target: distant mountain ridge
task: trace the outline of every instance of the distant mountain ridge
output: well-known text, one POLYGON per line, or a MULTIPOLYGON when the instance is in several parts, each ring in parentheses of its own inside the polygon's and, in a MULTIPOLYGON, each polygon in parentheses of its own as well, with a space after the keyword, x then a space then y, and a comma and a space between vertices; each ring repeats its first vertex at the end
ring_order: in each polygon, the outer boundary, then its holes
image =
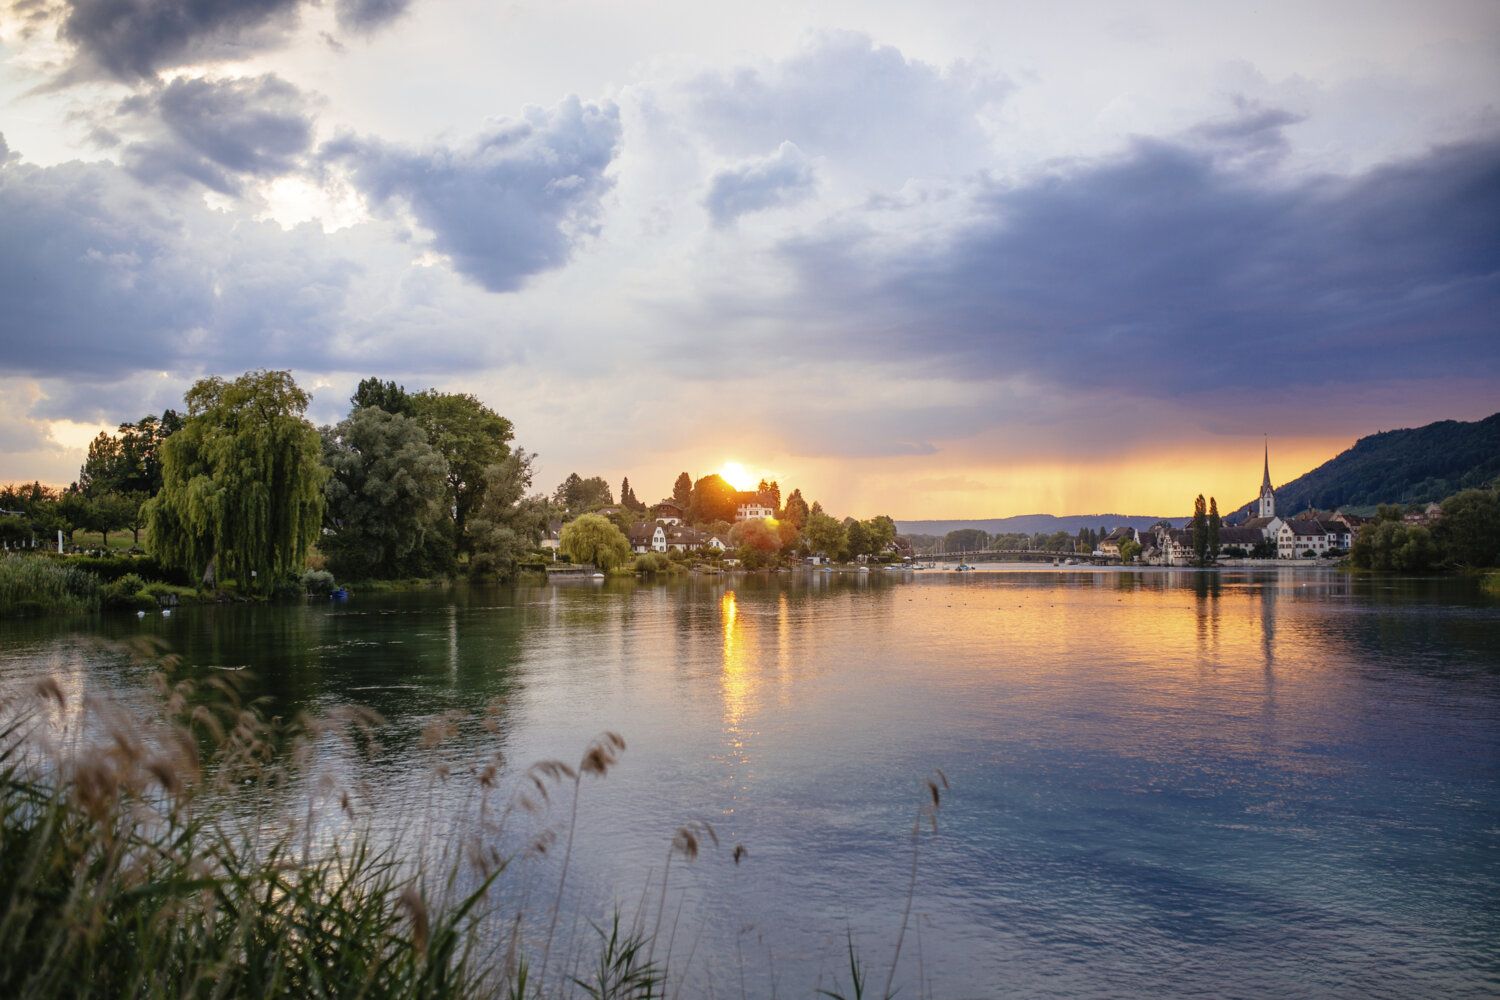
MULTIPOLYGON (((1500 412, 1475 422, 1444 420, 1416 428, 1385 431, 1360 438, 1352 447, 1299 478, 1275 488, 1277 512, 1285 517, 1311 507, 1324 510, 1389 503, 1424 503, 1443 499, 1462 489, 1487 485, 1500 477, 1500 412)), ((1252 505, 1248 503, 1235 514, 1247 513, 1252 505)))
POLYGON ((918 534, 942 536, 951 531, 965 529, 980 529, 992 535, 1008 533, 1054 533, 1061 530, 1075 535, 1082 528, 1113 528, 1123 526, 1145 528, 1164 520, 1170 521, 1175 527, 1181 527, 1191 519, 1186 517, 1166 518, 1157 516, 1109 514, 1071 515, 1030 514, 988 519, 922 520, 896 520, 897 531, 904 535, 918 534))

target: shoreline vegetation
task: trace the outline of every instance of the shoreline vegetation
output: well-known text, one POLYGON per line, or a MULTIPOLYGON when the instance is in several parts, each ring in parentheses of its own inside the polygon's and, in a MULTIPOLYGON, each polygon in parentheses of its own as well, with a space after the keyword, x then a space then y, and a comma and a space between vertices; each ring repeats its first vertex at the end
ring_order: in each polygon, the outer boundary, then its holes
MULTIPOLYGON (((77 481, 61 491, 35 483, 0 487, 0 616, 151 610, 195 603, 304 599, 354 590, 376 593, 447 586, 461 580, 503 581, 566 564, 610 576, 786 570, 813 562, 862 568, 963 556, 992 544, 1038 556, 1095 556, 1109 529, 993 537, 969 528, 936 536, 901 536, 889 515, 841 519, 771 479, 741 490, 718 474, 676 476, 670 494, 654 505, 641 501, 627 476, 616 494, 602 477, 569 474, 550 495, 533 490, 534 455, 515 442, 512 423, 471 395, 418 390, 371 377, 358 384, 345 420, 318 429, 305 416, 311 399, 286 371, 257 370, 231 380, 215 377, 198 380, 184 396, 184 410, 146 416, 93 439, 77 481), (77 551, 81 532, 97 532, 100 544, 93 552, 77 551), (75 550, 67 555, 48 551, 59 536, 75 550)), ((1381 507, 1374 520, 1359 529, 1348 556, 1354 567, 1405 572, 1483 569, 1500 562, 1500 492, 1494 486, 1462 490, 1444 501, 1437 519, 1414 524, 1406 507, 1381 507)), ((1262 554, 1218 543, 1224 529, 1215 500, 1197 497, 1188 552, 1199 566, 1215 566, 1220 555, 1262 554)), ((1119 541, 1120 561, 1130 565, 1141 552, 1138 540, 1119 541)))
MULTIPOLYGON (((351 782, 328 763, 330 746, 365 760, 379 760, 384 722, 372 711, 351 707, 285 724, 242 702, 231 678, 202 683, 179 675, 180 662, 157 645, 141 641, 130 646, 138 665, 151 671, 158 702, 133 714, 104 700, 71 696, 50 679, 26 691, 0 691, 0 995, 19 997, 216 996, 414 998, 662 998, 685 995, 722 974, 696 957, 679 925, 682 902, 669 889, 672 865, 718 864, 751 874, 751 848, 722 841, 711 823, 689 820, 664 839, 661 875, 649 874, 635 912, 573 913, 568 878, 581 799, 618 764, 627 744, 613 732, 599 735, 574 762, 545 760, 508 779, 499 752, 460 762, 446 748, 465 729, 488 735, 476 741, 501 746, 503 704, 493 703, 476 719, 450 713, 433 719, 420 738, 434 784, 468 790, 452 826, 436 830, 430 809, 378 800, 391 792, 351 782), (550 856, 558 868, 548 891, 517 890, 524 868, 550 856), (370 819, 382 805, 411 820, 377 835, 370 819), (259 803, 249 811, 225 806, 248 795, 259 803)), ((922 976, 903 947, 924 844, 938 835, 938 816, 949 783, 939 770, 913 786, 910 874, 899 931, 868 964, 850 935, 844 982, 806 984, 829 998, 873 995, 925 995, 922 976)))

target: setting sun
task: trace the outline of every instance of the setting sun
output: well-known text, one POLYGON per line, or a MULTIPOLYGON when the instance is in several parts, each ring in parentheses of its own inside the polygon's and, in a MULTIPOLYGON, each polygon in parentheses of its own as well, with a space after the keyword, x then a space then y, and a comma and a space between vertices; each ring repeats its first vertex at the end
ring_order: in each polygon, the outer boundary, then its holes
POLYGON ((721 477, 737 490, 742 491, 750 491, 758 485, 758 481, 741 463, 729 461, 723 464, 719 473, 721 477))

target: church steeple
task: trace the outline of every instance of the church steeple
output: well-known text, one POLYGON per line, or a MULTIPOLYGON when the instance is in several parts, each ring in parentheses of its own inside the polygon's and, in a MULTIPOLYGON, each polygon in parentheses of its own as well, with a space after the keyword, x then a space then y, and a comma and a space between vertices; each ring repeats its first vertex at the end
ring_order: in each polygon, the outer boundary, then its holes
POLYGON ((1263 479, 1261 487, 1258 508, 1258 516, 1269 518, 1275 516, 1275 497, 1269 473, 1269 459, 1268 438, 1266 439, 1263 472, 1263 479))

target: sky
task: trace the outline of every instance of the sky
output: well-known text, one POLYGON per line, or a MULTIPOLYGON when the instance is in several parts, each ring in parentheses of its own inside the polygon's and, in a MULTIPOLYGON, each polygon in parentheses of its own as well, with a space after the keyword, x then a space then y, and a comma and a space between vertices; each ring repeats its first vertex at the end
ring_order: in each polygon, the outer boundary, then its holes
POLYGON ((474 394, 513 421, 547 491, 570 472, 629 480, 646 501, 668 494, 678 471, 700 476, 735 462, 846 515, 951 518, 1053 513, 1183 514, 1200 491, 1235 507, 1256 495, 1267 436, 1274 482, 1287 482, 1371 432, 1500 411, 1500 5, 1492 2, 782 3, 388 0, 0 0, 0 480, 70 481, 97 430, 174 405, 196 377, 286 367, 313 396, 310 419, 336 423, 365 375, 474 394))

